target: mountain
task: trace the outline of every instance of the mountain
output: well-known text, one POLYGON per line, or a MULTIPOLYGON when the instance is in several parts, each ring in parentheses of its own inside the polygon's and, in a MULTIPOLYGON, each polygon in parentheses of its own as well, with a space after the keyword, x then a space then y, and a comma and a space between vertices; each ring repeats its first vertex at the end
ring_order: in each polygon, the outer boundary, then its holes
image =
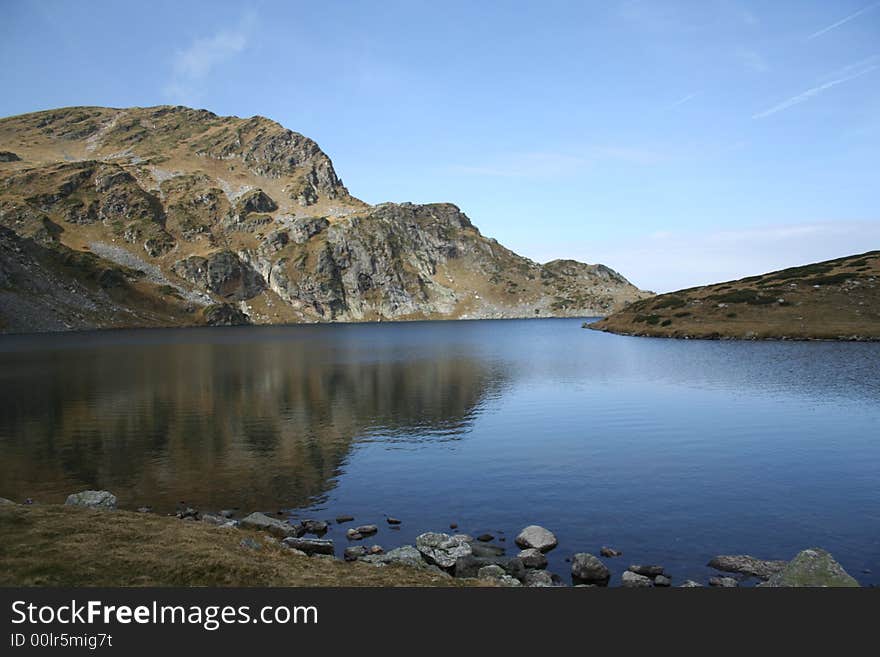
POLYGON ((782 270, 729 282, 687 289, 638 301, 602 320, 588 326, 594 329, 628 335, 688 338, 797 339, 880 340, 880 250, 782 270))
POLYGON ((241 119, 183 107, 121 108, 73 107, 0 119, 0 332, 106 327, 254 323, 605 315, 647 295, 610 268, 563 259, 541 265, 516 254, 481 233, 454 204, 365 203, 351 196, 317 143, 264 117, 241 119))

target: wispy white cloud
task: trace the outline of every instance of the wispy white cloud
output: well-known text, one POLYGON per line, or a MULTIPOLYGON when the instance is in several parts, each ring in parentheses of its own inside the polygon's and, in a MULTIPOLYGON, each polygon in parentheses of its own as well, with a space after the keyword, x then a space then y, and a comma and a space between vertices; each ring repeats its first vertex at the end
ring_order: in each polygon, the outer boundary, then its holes
POLYGON ((839 72, 836 77, 796 95, 752 116, 753 119, 762 119, 770 116, 806 101, 837 85, 859 78, 875 70, 880 67, 875 56, 856 64, 846 67, 839 72))
POLYGON ((196 38, 186 47, 175 51, 171 64, 171 76, 164 90, 166 95, 180 102, 190 102, 200 95, 202 83, 216 68, 245 50, 249 45, 256 20, 255 13, 246 13, 235 26, 222 29, 209 36, 196 38))
POLYGON ((665 110, 669 110, 681 106, 699 96, 701 92, 694 92, 686 95, 675 101, 664 108, 665 110))
POLYGON ((827 26, 808 36, 806 40, 811 40, 823 35, 835 29, 880 6, 880 2, 874 2, 843 18, 832 24, 827 26))

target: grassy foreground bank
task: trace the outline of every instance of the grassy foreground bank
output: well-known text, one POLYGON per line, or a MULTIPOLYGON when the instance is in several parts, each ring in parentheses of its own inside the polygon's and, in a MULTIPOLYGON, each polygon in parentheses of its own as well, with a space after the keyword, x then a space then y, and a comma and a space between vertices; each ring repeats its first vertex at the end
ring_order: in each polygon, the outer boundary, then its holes
POLYGON ((405 566, 389 565, 384 567, 297 555, 277 544, 265 542, 262 534, 239 529, 221 528, 198 522, 185 522, 172 517, 121 511, 103 511, 60 505, 0 505, 0 586, 437 586, 462 586, 487 583, 449 578, 405 566), (260 549, 242 547, 241 542, 246 536, 260 541, 260 549))

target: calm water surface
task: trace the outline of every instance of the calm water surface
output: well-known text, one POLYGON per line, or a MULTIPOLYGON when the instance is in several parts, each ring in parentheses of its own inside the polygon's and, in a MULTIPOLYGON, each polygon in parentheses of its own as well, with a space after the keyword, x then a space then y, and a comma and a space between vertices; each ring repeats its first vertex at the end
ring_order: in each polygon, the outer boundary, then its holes
MULTIPOLYGON (((565 575, 570 554, 612 545, 626 556, 607 561, 615 574, 634 562, 663 563, 677 581, 715 574, 703 565, 715 553, 746 553, 767 558, 788 558, 806 546, 826 547, 864 584, 880 584, 880 344, 681 341, 616 336, 580 329, 581 320, 530 320, 133 331, 0 337, 0 496, 57 504, 72 492, 88 488, 110 489, 125 509, 148 505, 169 513, 182 501, 207 511, 233 507, 328 519, 344 513, 382 527, 375 541, 388 548, 413 541, 418 533, 458 523, 460 531, 504 536, 510 553, 517 530, 531 522, 555 531, 561 545, 550 554, 552 571, 565 575), (404 520, 396 532, 383 523, 385 514, 404 520)), ((330 531, 340 551, 347 544, 341 526, 330 531)))

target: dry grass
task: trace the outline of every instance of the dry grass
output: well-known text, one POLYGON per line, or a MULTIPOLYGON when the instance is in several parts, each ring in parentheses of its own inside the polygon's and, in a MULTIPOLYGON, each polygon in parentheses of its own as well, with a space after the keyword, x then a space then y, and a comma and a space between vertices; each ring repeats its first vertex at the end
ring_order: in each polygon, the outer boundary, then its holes
POLYGON ((457 580, 403 566, 382 567, 300 556, 267 541, 260 534, 236 529, 220 528, 197 522, 186 522, 170 517, 121 511, 109 512, 53 505, 42 506, 2 505, 0 509, 0 586, 353 586, 461 586, 481 584, 475 580, 457 580), (239 541, 249 536, 262 542, 260 550, 242 547, 239 541))

